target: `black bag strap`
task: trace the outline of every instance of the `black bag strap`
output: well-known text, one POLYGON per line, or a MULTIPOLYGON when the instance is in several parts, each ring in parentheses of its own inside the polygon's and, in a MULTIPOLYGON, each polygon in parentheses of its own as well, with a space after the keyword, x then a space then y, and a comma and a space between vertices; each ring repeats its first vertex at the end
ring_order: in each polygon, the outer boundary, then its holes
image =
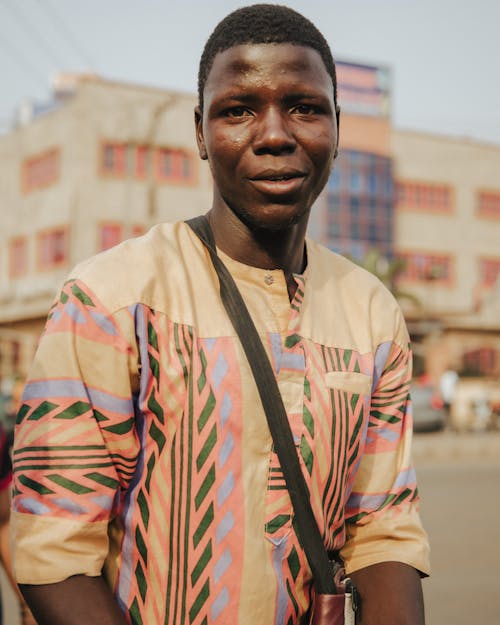
POLYGON ((239 337, 252 371, 267 419, 276 452, 278 456, 294 510, 300 539, 315 581, 316 590, 321 594, 338 594, 333 578, 332 569, 310 502, 310 497, 300 464, 286 412, 272 366, 249 312, 234 280, 226 267, 217 254, 212 232, 206 216, 199 216, 186 222, 202 241, 210 254, 211 260, 219 278, 221 299, 235 330, 239 337))

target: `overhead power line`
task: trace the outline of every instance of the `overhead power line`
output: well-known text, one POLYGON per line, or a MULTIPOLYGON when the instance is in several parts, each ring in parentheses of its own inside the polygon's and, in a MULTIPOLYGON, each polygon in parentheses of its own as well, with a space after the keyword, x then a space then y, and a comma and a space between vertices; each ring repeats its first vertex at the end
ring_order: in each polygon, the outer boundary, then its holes
POLYGON ((65 61, 62 62, 55 50, 51 47, 33 24, 28 21, 22 11, 19 11, 19 3, 9 2, 4 2, 3 6, 7 8, 24 30, 28 32, 38 45, 40 49, 44 51, 47 56, 49 56, 53 63, 55 63, 56 67, 64 67, 65 61))
POLYGON ((16 49, 11 43, 2 36, 0 39, 0 44, 13 60, 19 66, 28 74, 38 82, 43 83, 46 87, 46 78, 43 80, 41 70, 37 69, 31 61, 20 49, 16 49))
POLYGON ((95 69, 95 65, 85 49, 80 44, 72 32, 71 32, 60 16, 55 10, 52 4, 47 0, 39 0, 39 4, 47 13, 60 34, 62 34, 66 41, 83 61, 87 68, 91 70, 95 69))

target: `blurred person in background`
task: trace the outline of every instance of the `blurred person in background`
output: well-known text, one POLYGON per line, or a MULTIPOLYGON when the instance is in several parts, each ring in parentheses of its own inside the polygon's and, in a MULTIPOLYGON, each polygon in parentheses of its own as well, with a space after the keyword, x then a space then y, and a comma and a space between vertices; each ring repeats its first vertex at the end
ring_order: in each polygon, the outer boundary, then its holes
MULTIPOLYGON (((36 625, 34 618, 18 588, 14 578, 12 563, 10 539, 10 529, 9 525, 10 517, 12 470, 11 454, 13 437, 13 426, 15 419, 15 412, 18 406, 21 395, 22 383, 17 379, 13 386, 12 395, 3 403, 2 409, 5 413, 1 415, 0 424, 0 560, 7 578, 12 588, 18 597, 21 616, 21 625, 36 625)), ((1 594, 0 597, 0 625, 12 625, 5 618, 1 594)))

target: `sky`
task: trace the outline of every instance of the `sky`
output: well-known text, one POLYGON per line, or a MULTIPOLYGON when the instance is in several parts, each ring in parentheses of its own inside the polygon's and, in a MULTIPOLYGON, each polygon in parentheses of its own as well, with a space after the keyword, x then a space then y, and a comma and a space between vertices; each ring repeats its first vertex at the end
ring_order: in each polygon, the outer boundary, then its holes
MULTIPOLYGON (((389 66, 392 76, 392 122, 398 128, 463 137, 500 144, 500 0, 289 0, 287 4, 304 14, 318 26, 330 44, 336 59, 389 66)), ((207 37, 220 19, 246 2, 227 0, 83 0, 0 0, 0 127, 0 132, 8 131, 16 109, 23 100, 45 101, 50 98, 52 76, 59 71, 92 71, 106 78, 195 93, 198 60, 207 37)))

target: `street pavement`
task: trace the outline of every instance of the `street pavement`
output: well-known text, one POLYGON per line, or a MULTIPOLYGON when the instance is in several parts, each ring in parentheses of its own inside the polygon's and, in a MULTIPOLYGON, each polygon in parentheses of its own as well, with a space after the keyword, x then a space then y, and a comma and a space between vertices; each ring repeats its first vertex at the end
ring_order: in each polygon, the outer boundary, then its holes
MULTIPOLYGON (((431 576, 423 581, 426 610, 426 625, 497 625, 500 621, 500 453, 500 432, 491 432, 460 434, 448 431, 418 435, 414 437, 413 454, 421 495, 421 515, 430 539, 432 570, 431 576)), ((5 625, 19 625, 16 600, 0 570, 0 582, 4 599, 5 625)))
POLYGON ((498 537, 500 513, 500 432, 491 432, 459 434, 448 431, 435 434, 419 434, 414 437, 414 458, 421 497, 421 515, 431 543, 431 576, 423 581, 424 594, 426 605, 426 625, 497 625, 500 621, 500 541, 498 537))
POLYGON ((448 461, 474 461, 496 460, 500 462, 500 431, 491 431, 472 433, 459 433, 446 430, 441 432, 415 434, 413 440, 413 457, 416 465, 448 461))

